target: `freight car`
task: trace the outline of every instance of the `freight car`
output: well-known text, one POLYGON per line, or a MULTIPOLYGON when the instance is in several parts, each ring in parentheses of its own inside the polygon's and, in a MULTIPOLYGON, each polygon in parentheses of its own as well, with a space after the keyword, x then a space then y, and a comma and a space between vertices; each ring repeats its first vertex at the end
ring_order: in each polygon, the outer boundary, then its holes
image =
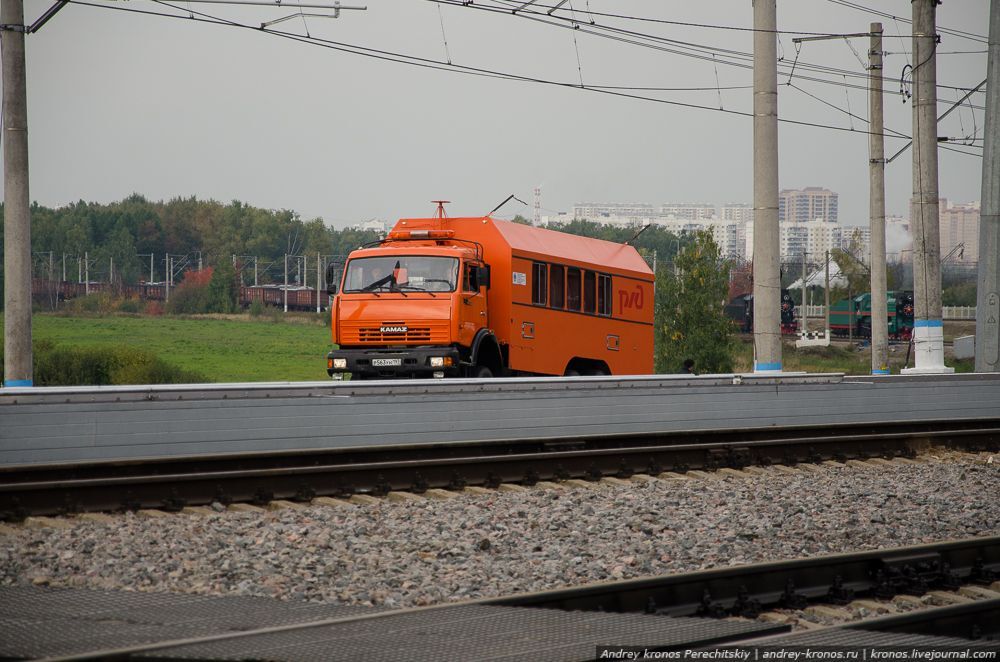
MULTIPOLYGON (((831 305, 830 318, 830 329, 833 334, 839 336, 851 335, 861 338, 870 338, 872 325, 871 304, 871 293, 862 293, 850 299, 841 300, 831 305)), ((912 291, 888 291, 887 296, 887 312, 888 334, 890 339, 907 341, 911 338, 914 321, 914 301, 912 291)))
MULTIPOLYGON (((725 313, 734 323, 741 333, 753 333, 753 294, 745 294, 734 297, 725 308, 725 313)), ((787 335, 794 335, 797 331, 798 323, 795 317, 795 305, 788 290, 782 290, 780 301, 780 323, 781 333, 787 335)))
MULTIPOLYGON (((105 282, 82 283, 66 281, 49 281, 42 279, 33 279, 33 295, 41 301, 50 293, 54 294, 59 301, 66 301, 109 290, 109 284, 105 282)), ((259 301, 268 306, 283 307, 285 299, 283 287, 278 285, 240 286, 240 306, 245 308, 255 301, 259 301)), ((164 283, 140 283, 138 284, 115 284, 111 289, 116 296, 147 301, 164 301, 167 297, 167 289, 164 283)), ((317 290, 309 287, 289 286, 287 290, 288 310, 309 311, 316 311, 317 290)), ((319 292, 321 310, 327 310, 328 299, 325 291, 319 292)))

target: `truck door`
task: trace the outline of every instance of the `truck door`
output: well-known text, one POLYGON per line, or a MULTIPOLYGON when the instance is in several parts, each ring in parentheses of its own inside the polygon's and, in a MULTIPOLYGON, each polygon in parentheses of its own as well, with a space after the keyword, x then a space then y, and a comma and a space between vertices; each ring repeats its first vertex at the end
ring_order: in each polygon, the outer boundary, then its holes
POLYGON ((458 339, 460 344, 466 347, 470 347, 479 329, 488 326, 487 311, 487 290, 481 276, 482 265, 474 263, 463 263, 461 292, 458 317, 458 324, 459 328, 458 339))

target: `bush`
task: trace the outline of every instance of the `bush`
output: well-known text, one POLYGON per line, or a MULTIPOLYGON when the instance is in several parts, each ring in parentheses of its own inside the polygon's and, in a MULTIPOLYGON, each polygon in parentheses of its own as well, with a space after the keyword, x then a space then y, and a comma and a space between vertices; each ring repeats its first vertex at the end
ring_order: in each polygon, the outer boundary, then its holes
MULTIPOLYGON (((150 352, 129 347, 76 347, 58 346, 49 341, 41 340, 33 343, 33 381, 36 386, 114 385, 137 384, 198 383, 206 381, 205 377, 195 372, 183 370, 169 364, 150 352)), ((2 348, 0 348, 0 364, 2 364, 2 348)))
POLYGON ((130 298, 121 301, 118 307, 119 312, 128 313, 138 313, 142 312, 143 306, 142 302, 138 299, 130 298))
POLYGON ((105 292, 100 292, 88 295, 67 301, 63 310, 74 313, 108 314, 115 311, 120 303, 112 294, 105 292))
POLYGON ((261 317, 265 312, 265 307, 263 303, 260 299, 254 299, 249 306, 249 313, 251 317, 261 317))

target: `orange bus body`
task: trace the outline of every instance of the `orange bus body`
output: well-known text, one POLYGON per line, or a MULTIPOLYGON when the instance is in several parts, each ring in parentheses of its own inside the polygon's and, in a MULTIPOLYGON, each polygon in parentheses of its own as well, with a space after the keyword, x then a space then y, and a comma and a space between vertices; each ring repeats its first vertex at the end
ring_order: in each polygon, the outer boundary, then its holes
POLYGON ((359 377, 480 376, 507 374, 555 375, 574 374, 651 374, 653 363, 654 276, 634 247, 484 217, 401 219, 380 245, 351 253, 343 276, 345 285, 352 260, 371 257, 431 256, 459 259, 458 283, 453 292, 399 291, 347 292, 341 287, 331 307, 333 342, 341 347, 328 356, 328 372, 333 376, 350 372, 359 377), (452 365, 428 365, 436 350, 449 350, 443 355, 452 365), (472 272, 466 270, 478 266, 489 271, 472 272))

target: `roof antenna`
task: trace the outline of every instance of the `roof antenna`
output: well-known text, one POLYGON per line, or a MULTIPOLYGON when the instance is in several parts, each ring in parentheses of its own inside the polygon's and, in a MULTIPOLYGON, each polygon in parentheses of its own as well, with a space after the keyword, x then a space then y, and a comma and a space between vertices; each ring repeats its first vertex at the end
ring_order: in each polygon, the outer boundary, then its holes
POLYGON ((641 228, 629 239, 624 242, 624 245, 629 245, 636 239, 652 225, 647 219, 641 228))
POLYGON ((515 197, 515 195, 511 194, 485 216, 490 216, 502 207, 508 202, 513 199, 527 207, 527 203, 515 197))
POLYGON ((437 218, 441 219, 448 218, 444 208, 444 204, 450 203, 452 201, 442 200, 434 200, 432 202, 438 205, 437 210, 437 218))

